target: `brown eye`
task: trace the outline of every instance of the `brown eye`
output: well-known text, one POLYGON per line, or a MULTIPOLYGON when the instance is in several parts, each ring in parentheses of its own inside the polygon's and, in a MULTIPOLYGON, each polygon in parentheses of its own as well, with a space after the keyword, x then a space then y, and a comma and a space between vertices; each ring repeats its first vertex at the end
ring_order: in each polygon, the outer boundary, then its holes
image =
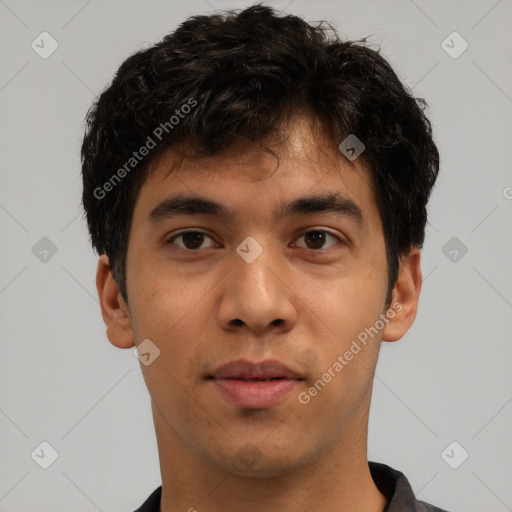
POLYGON ((178 234, 172 237, 167 243, 170 244, 174 244, 176 240, 181 239, 181 243, 176 243, 177 246, 183 249, 187 250, 194 251, 200 248, 205 238, 208 238, 213 241, 211 237, 205 233, 198 231, 186 231, 178 234))
POLYGON ((310 230, 303 234, 300 238, 304 238, 305 242, 305 245, 300 245, 301 247, 305 247, 314 250, 325 249, 337 244, 335 243, 330 245, 326 247, 324 245, 329 238, 329 237, 335 241, 340 242, 340 239, 329 232, 324 230, 310 230))

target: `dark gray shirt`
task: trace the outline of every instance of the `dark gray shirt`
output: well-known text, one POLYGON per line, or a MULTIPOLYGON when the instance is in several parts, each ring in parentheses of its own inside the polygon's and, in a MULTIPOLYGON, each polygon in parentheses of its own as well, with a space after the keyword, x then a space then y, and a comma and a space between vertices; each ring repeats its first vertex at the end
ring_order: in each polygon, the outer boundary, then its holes
MULTIPOLYGON (((388 505, 384 512, 447 512, 447 511, 417 500, 407 479, 402 473, 386 465, 373 462, 369 462, 370 471, 373 479, 380 492, 386 496, 388 500, 388 505)), ((162 487, 159 487, 150 495, 140 508, 134 512, 159 512, 162 487)))

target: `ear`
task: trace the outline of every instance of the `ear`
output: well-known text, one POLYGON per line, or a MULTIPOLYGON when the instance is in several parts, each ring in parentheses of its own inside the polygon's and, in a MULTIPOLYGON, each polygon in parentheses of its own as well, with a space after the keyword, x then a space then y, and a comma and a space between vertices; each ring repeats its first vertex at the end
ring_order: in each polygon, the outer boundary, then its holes
POLYGON ((382 332, 382 341, 396 341, 401 339, 414 322, 417 311, 422 282, 422 277, 420 265, 420 250, 417 246, 413 246, 407 254, 401 257, 398 277, 392 293, 392 298, 391 303, 386 314, 388 321, 382 332))
POLYGON ((134 338, 128 308, 120 293, 119 288, 113 276, 108 256, 104 254, 99 258, 96 277, 96 286, 100 301, 102 316, 106 326, 106 333, 108 338, 113 345, 119 348, 129 348, 135 346, 134 338))

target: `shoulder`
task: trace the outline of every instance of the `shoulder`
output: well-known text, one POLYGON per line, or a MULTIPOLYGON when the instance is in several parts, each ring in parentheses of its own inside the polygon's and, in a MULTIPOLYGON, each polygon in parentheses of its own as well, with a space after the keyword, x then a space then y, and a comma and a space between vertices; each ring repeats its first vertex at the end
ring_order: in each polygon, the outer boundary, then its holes
POLYGON ((444 509, 439 508, 430 504, 426 503, 422 501, 416 501, 415 507, 416 505, 416 507, 415 511, 420 512, 449 512, 444 509))
POLYGON ((370 471, 375 484, 382 494, 386 496, 388 500, 388 505, 385 512, 448 512, 448 511, 416 499, 415 495, 407 478, 403 473, 384 464, 372 462, 369 462, 370 471))
POLYGON ((162 488, 161 486, 153 491, 153 492, 139 508, 133 512, 159 512, 160 510, 161 494, 162 488))

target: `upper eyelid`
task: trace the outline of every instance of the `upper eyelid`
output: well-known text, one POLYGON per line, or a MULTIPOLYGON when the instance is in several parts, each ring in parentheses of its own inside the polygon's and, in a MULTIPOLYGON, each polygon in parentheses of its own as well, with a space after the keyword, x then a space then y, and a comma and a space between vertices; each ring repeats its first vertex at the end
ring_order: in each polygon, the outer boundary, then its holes
POLYGON ((207 232, 200 229, 194 229, 190 228, 179 232, 174 234, 169 238, 168 237, 167 242, 169 242, 181 235, 189 233, 199 233, 207 236, 213 239, 215 238, 207 232))

